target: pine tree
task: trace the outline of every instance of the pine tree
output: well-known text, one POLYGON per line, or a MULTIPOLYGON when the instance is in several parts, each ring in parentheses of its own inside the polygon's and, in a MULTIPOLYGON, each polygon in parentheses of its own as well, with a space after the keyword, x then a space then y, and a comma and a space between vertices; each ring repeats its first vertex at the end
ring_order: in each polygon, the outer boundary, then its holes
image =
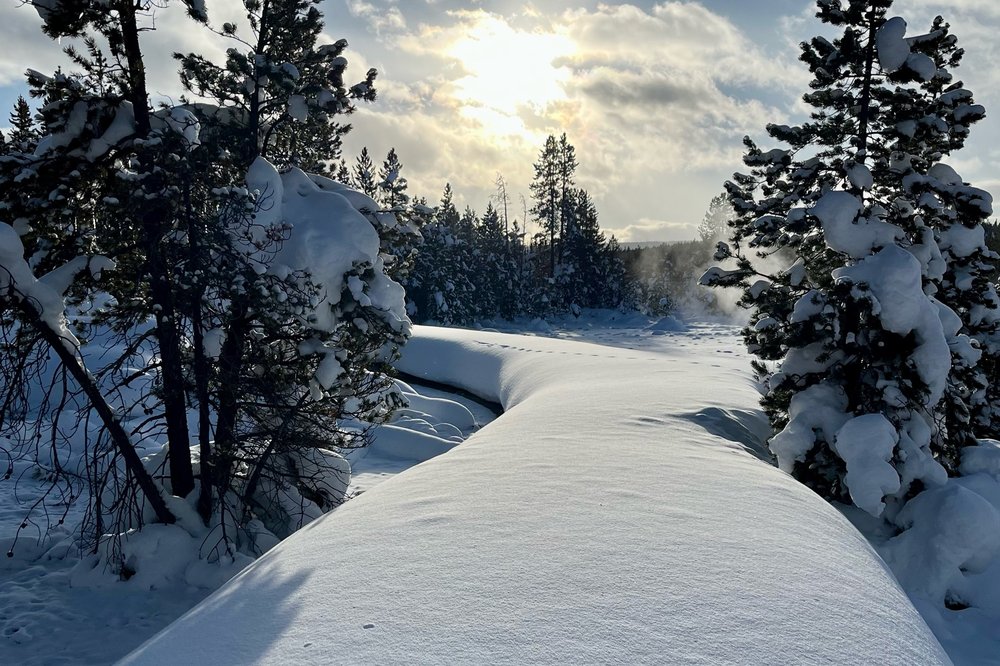
POLYGON ((378 174, 379 180, 378 185, 379 195, 378 200, 384 210, 403 211, 409 199, 406 193, 408 186, 407 180, 401 175, 402 167, 394 148, 389 150, 383 165, 378 174))
POLYGON ((9 116, 9 121, 11 126, 10 141, 11 149, 19 152, 26 153, 33 151, 39 136, 34 116, 26 99, 19 95, 14 107, 9 116))
POLYGON ((475 286, 472 279, 474 242, 475 214, 469 209, 463 217, 457 210, 451 185, 447 183, 440 204, 435 210, 432 220, 423 226, 423 242, 416 257, 414 269, 408 280, 408 294, 413 304, 413 311, 418 321, 433 321, 445 325, 464 325, 472 323, 476 314, 475 301, 475 286))
MULTIPOLYGON (((337 467, 329 448, 364 445, 367 436, 339 424, 349 421, 377 422, 396 402, 386 372, 409 327, 386 302, 395 290, 385 285, 390 256, 384 253, 357 263, 327 285, 309 271, 324 275, 325 267, 265 270, 294 235, 296 222, 274 217, 285 201, 277 199, 288 183, 296 185, 303 197, 334 193, 342 197, 326 201, 349 205, 377 231, 399 227, 398 220, 371 200, 326 177, 340 156, 340 139, 350 126, 337 123, 335 118, 353 112, 355 102, 375 100, 374 70, 369 70, 364 80, 349 87, 344 81, 346 40, 320 45, 323 22, 314 0, 245 1, 252 35, 244 39, 230 23, 221 30, 242 47, 228 49, 224 68, 196 55, 180 56, 183 80, 191 91, 217 99, 218 110, 197 106, 209 130, 204 146, 211 162, 228 165, 223 177, 253 180, 262 187, 249 201, 226 202, 212 218, 229 226, 237 242, 214 251, 232 256, 236 265, 221 281, 198 285, 202 297, 193 299, 193 308, 202 308, 200 318, 225 333, 207 397, 216 405, 214 448, 210 456, 221 502, 230 502, 226 490, 238 485, 240 496, 231 509, 243 518, 266 511, 268 529, 284 535, 309 515, 289 512, 295 505, 328 509, 342 499, 325 479, 337 467), (255 209, 249 218, 238 208, 240 203, 255 209), (277 177, 274 167, 288 169, 277 177), (324 293, 338 287, 341 294, 324 293)), ((339 207, 345 225, 356 216, 339 207)))
MULTIPOLYGON (((575 199, 575 172, 578 165, 575 155, 575 149, 569 142, 564 132, 558 142, 557 172, 559 195, 559 238, 564 239, 569 231, 570 226, 574 224, 577 212, 577 203, 575 199)), ((558 253, 560 262, 563 258, 563 245, 558 253)))
MULTIPOLYGON (((833 42, 820 36, 803 45, 803 57, 814 77, 804 101, 814 108, 810 121, 798 127, 768 125, 769 136, 791 147, 763 151, 746 138, 748 174, 738 174, 725 186, 736 214, 731 244, 720 244, 717 258, 735 258, 736 270, 713 269, 703 278, 706 283, 743 287, 742 304, 754 311, 744 337, 768 388, 763 403, 777 434, 769 443, 780 465, 828 499, 854 503, 871 514, 892 517, 906 499, 957 471, 958 448, 971 442, 965 377, 979 357, 957 297, 948 294, 949 251, 956 237, 974 238, 970 245, 980 252, 978 220, 989 212, 989 195, 963 183, 940 159, 964 143, 966 125, 982 112, 946 70, 961 59, 943 21, 936 21, 931 34, 905 41, 903 19, 886 17, 891 0, 819 0, 817 17, 841 31, 833 42), (760 257, 792 255, 785 270, 765 272, 760 261, 745 253, 752 250, 760 257)), ((972 279, 966 296, 991 304, 996 295, 972 279)))
POLYGON ((608 276, 603 272, 607 267, 603 265, 606 241, 599 227, 596 208, 585 189, 572 189, 566 197, 565 231, 563 259, 560 266, 560 284, 565 294, 564 300, 577 315, 579 307, 601 307, 606 305, 607 290, 609 286, 605 280, 608 276))
POLYGON ((339 182, 350 187, 353 187, 353 180, 351 172, 345 160, 341 158, 338 163, 334 178, 339 182))
POLYGON ((355 165, 353 169, 353 184, 362 192, 373 199, 377 198, 379 188, 374 164, 366 147, 363 147, 361 152, 356 159, 355 165))
POLYGON ((603 247, 599 255, 600 275, 601 275, 598 307, 616 308, 622 311, 636 311, 639 306, 639 284, 628 272, 622 256, 623 252, 617 239, 612 235, 603 247))
POLYGON ((716 241, 725 237, 728 231, 727 226, 729 222, 733 217, 733 211, 724 192, 712 198, 708 209, 698 227, 698 234, 701 240, 707 242, 716 241))
POLYGON ((509 266, 507 262, 507 241, 503 229, 503 224, 499 214, 490 201, 475 231, 473 256, 476 268, 473 274, 476 299, 476 310, 485 318, 495 317, 499 315, 504 292, 510 286, 509 266))
POLYGON ((561 218, 561 193, 559 175, 560 156, 559 145, 554 136, 550 135, 534 166, 535 175, 530 187, 535 202, 530 211, 547 237, 548 265, 544 271, 550 279, 555 277, 557 262, 557 244, 561 218))

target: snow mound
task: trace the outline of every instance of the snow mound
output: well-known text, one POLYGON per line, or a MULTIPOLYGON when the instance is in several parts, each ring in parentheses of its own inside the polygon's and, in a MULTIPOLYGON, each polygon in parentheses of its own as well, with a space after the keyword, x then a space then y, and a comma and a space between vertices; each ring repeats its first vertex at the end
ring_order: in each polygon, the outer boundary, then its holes
POLYGON ((938 488, 926 490, 906 504, 895 522, 909 528, 885 544, 881 551, 902 585, 913 596, 934 601, 939 607, 945 603, 947 592, 959 585, 964 574, 981 572, 991 564, 1000 547, 1000 514, 994 506, 980 495, 956 483, 952 483, 938 488))
POLYGON ((790 477, 682 415, 709 407, 754 409, 758 398, 732 333, 726 349, 707 336, 654 353, 536 337, 418 327, 400 362, 404 373, 461 388, 503 405, 504 414, 459 446, 367 492, 281 543, 208 599, 125 659, 124 663, 302 664, 313 663, 844 663, 925 664, 949 663, 939 644, 872 548, 839 512, 790 477))
POLYGON ((676 317, 668 315, 648 326, 646 330, 651 331, 653 335, 661 335, 667 333, 687 331, 687 327, 682 321, 676 317))

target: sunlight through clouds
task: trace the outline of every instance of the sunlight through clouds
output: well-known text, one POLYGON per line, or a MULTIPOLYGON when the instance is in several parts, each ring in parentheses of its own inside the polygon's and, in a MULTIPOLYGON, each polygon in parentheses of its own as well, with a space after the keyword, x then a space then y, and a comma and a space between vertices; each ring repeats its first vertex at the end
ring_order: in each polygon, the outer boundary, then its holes
POLYGON ((518 134, 533 136, 539 133, 529 131, 520 115, 525 106, 537 112, 544 112, 549 105, 566 98, 565 85, 572 75, 568 68, 555 64, 557 60, 574 54, 574 44, 566 35, 550 32, 527 32, 516 29, 499 17, 481 11, 468 14, 472 26, 445 50, 446 55, 459 61, 466 74, 452 83, 453 95, 460 104, 461 113, 481 123, 486 130, 495 134, 518 134))

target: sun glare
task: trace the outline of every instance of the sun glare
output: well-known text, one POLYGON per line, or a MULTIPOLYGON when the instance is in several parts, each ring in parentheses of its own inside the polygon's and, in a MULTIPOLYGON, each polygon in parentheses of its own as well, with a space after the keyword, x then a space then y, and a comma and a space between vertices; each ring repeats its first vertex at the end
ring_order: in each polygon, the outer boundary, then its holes
POLYGON ((557 59, 573 53, 573 43, 568 37, 555 33, 525 32, 514 29, 500 18, 483 14, 464 36, 452 45, 448 53, 461 62, 467 74, 454 82, 455 96, 462 105, 463 114, 478 121, 488 130, 500 135, 529 134, 520 114, 527 107, 541 113, 549 104, 566 98, 563 85, 570 77, 569 69, 553 64, 557 59))

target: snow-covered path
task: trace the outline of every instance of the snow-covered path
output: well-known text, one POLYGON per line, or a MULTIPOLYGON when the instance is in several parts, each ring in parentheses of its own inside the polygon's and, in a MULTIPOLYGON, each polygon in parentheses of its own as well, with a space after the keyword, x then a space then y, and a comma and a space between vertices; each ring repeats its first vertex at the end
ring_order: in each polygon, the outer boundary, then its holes
POLYGON ((419 328, 401 365, 409 374, 460 387, 504 405, 505 414, 461 445, 378 486, 289 538, 127 659, 128 663, 696 663, 849 663, 916 664, 949 663, 937 641, 863 537, 834 508, 754 455, 757 398, 731 330, 708 327, 686 335, 660 336, 653 350, 639 351, 576 342, 482 332, 419 328))

